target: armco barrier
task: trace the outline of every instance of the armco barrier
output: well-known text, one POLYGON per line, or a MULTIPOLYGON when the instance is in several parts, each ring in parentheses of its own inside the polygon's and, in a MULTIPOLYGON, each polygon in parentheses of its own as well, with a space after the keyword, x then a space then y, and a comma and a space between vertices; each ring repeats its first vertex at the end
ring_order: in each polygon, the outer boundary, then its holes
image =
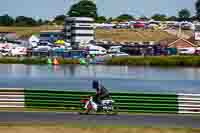
MULTIPOLYGON (((115 100, 120 112, 129 112, 150 113, 177 113, 178 111, 178 107, 177 96, 175 95, 152 94, 145 94, 125 93, 112 93, 112 98, 115 100)), ((57 109, 58 109, 80 110, 80 103, 81 97, 83 97, 95 94, 92 92, 85 92, 65 91, 67 92, 59 91, 54 91, 34 90, 25 90, 25 106, 29 108, 45 108, 52 109, 50 108, 57 109)))
MULTIPOLYGON (((193 114, 200 113, 200 94, 154 94, 124 93, 112 93, 112 98, 115 100, 119 110, 119 112, 126 112, 147 113, 188 113, 193 114)), ((85 97, 90 95, 94 95, 96 93, 92 92, 66 91, 57 91, 39 90, 21 89, 23 88, 15 89, 11 88, 11 89, 2 88, 0 91, 0 107, 5 108, 9 107, 10 108, 22 108, 45 109, 54 109, 76 111, 80 110, 81 106, 80 100, 85 97)))
POLYGON ((200 114, 200 94, 178 94, 178 101, 179 109, 179 113, 189 113, 196 114, 200 114))
POLYGON ((1 88, 0 91, 0 107, 3 108, 23 108, 25 107, 24 104, 25 106, 24 101, 25 101, 24 96, 24 89, 20 88, 1 88))

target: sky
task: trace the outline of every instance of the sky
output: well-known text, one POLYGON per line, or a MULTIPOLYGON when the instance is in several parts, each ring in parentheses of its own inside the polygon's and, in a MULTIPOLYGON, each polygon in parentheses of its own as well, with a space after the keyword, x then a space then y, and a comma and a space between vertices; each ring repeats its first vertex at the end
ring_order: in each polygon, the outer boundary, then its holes
MULTIPOLYGON (((177 15, 177 12, 181 9, 186 8, 190 10, 192 14, 195 14, 195 1, 197 0, 96 0, 96 2, 98 10, 98 14, 101 15, 109 17, 115 17, 120 15, 121 14, 126 13, 130 14, 134 16, 142 16, 144 15, 149 17, 156 13, 162 13, 168 15, 168 16, 177 15)), ((65 14, 69 9, 71 5, 79 1, 77 0, 1 0, 0 9, 0 15, 7 14, 14 17, 19 16, 28 16, 33 17, 36 19, 42 18, 45 19, 51 19, 60 14, 65 14)))

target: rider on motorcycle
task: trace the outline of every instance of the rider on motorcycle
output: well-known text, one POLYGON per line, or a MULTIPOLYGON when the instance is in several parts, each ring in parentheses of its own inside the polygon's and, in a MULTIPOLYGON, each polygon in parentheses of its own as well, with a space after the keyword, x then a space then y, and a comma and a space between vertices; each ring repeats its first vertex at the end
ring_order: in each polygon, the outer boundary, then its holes
MULTIPOLYGON (((102 107, 101 102, 103 100, 110 99, 111 98, 108 90, 102 85, 100 83, 98 80, 93 80, 93 84, 91 85, 93 85, 93 89, 97 90, 96 91, 96 94, 94 98, 93 97, 93 101, 96 102, 94 104, 100 108, 102 107)), ((87 109, 83 112, 85 113, 88 113, 90 109, 87 108, 88 103, 89 105, 89 100, 87 104, 86 102, 85 108, 87 109)))
POLYGON ((94 100, 97 104, 101 104, 101 101, 106 99, 110 99, 110 95, 108 90, 101 84, 100 83, 98 80, 93 80, 93 89, 96 89, 96 95, 94 99, 96 100, 94 100))

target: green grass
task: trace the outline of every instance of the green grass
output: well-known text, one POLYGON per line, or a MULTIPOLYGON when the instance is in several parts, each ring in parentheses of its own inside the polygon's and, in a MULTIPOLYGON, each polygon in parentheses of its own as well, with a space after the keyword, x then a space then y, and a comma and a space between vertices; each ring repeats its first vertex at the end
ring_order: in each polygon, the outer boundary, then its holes
POLYGON ((13 27, 15 26, 5 27, 1 26, 0 28, 0 32, 16 32, 17 36, 23 38, 27 38, 34 34, 37 34, 41 32, 42 31, 56 30, 60 30, 62 29, 62 25, 60 28, 60 26, 58 27, 46 25, 47 26, 32 27, 13 27))
POLYGON ((109 40, 118 42, 125 41, 158 41, 162 40, 166 38, 176 38, 176 37, 164 31, 158 30, 144 30, 136 29, 138 30, 124 29, 117 29, 107 30, 100 29, 96 30, 96 39, 99 40, 109 40))
MULTIPOLYGON (((38 57, 34 58, 22 57, 24 58, 10 57, 3 57, 5 58, 0 58, 0 64, 34 64, 43 65, 48 64, 47 62, 47 58, 40 58, 38 57)), ((73 59, 66 59, 58 58, 59 63, 60 65, 67 64, 79 64, 79 60, 73 59)))
MULTIPOLYGON (((117 57, 110 59, 106 61, 105 65, 116 65, 143 66, 149 66, 168 67, 182 67, 180 66, 187 67, 199 67, 200 65, 200 56, 168 56, 146 57, 139 56, 137 57, 117 57)), ((19 58, 14 58, 6 57, 4 58, 0 58, 0 64, 35 64, 44 65, 48 64, 47 62, 47 58, 37 58, 39 57, 33 58, 25 58, 27 57, 19 58)), ((80 64, 79 60, 75 59, 66 59, 58 58, 60 65, 69 64, 80 64)))
POLYGON ((125 65, 142 66, 152 66, 169 67, 183 66, 185 67, 189 66, 196 67, 200 66, 200 56, 161 56, 157 57, 119 57, 113 58, 107 61, 106 64, 109 65, 125 65))
MULTIPOLYGON (((162 40, 166 38, 174 38, 176 37, 172 35, 167 33, 168 32, 157 30, 143 30, 137 29, 139 30, 123 29, 118 29, 108 30, 102 29, 98 29, 95 31, 95 35, 97 40, 104 40, 121 41, 157 41, 162 40)), ((47 25, 46 26, 34 27, 3 27, 1 26, 0 28, 0 32, 16 32, 17 36, 23 38, 27 38, 31 36, 33 34, 38 34, 42 31, 61 30, 63 29, 63 26, 58 26, 58 27, 47 25)))

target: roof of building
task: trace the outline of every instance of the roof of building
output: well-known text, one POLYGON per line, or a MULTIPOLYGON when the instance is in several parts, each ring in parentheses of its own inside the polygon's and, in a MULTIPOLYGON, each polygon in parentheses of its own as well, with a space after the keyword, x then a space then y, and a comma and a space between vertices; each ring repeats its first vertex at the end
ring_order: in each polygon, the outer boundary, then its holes
POLYGON ((181 38, 177 39, 177 40, 173 42, 168 44, 168 46, 170 46, 181 40, 191 45, 192 46, 197 46, 195 44, 185 39, 181 38))
POLYGON ((189 39, 179 38, 167 38, 163 40, 160 41, 160 44, 164 46, 171 46, 177 42, 180 41, 180 40, 185 42, 193 46, 197 46, 197 44, 195 42, 194 37, 190 37, 189 39))

